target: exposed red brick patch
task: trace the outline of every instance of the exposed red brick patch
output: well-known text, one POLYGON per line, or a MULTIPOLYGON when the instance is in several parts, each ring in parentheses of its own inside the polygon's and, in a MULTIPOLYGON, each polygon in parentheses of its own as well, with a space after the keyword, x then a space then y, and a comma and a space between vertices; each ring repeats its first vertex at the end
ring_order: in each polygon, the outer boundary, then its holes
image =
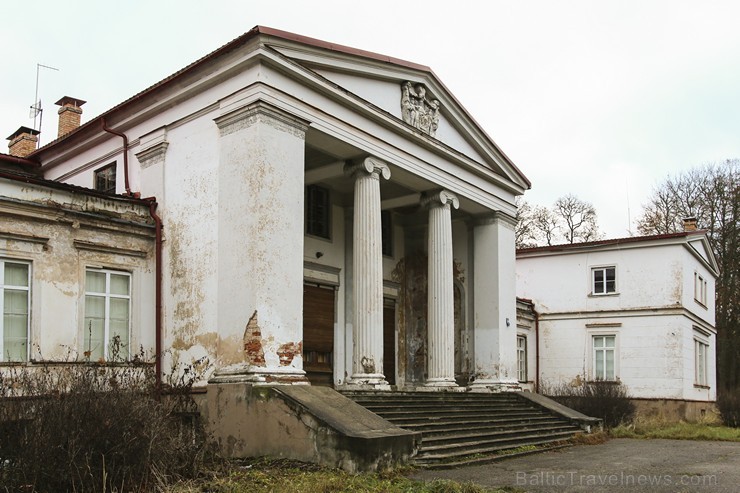
POLYGON ((302 354, 302 342, 293 342, 281 345, 277 352, 281 366, 289 366, 292 362, 296 355, 302 354))
POLYGON ((257 312, 256 309, 250 318, 247 324, 243 339, 245 356, 246 362, 255 366, 265 366, 264 351, 262 345, 261 330, 258 324, 257 312))

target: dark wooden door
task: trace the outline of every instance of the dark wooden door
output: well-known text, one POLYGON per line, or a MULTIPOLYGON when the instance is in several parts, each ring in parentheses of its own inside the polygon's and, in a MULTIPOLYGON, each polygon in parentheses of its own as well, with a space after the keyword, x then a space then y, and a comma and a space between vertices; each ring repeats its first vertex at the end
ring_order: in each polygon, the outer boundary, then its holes
POLYGON ((391 385, 395 385, 396 381, 396 365, 395 322, 396 318, 395 305, 395 301, 390 299, 384 299, 383 322, 383 370, 386 380, 391 385))
POLYGON ((303 353, 304 369, 311 384, 316 385, 333 386, 334 331, 335 315, 335 289, 332 287, 304 284, 303 333, 303 353))

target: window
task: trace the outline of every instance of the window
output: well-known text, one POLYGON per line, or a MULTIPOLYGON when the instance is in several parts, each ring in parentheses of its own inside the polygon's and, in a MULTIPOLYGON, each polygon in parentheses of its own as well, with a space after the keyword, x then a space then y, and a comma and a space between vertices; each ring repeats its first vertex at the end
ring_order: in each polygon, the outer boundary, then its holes
POLYGON ((610 381, 615 380, 615 349, 616 335, 598 335, 593 337, 593 376, 595 380, 599 380, 610 381))
POLYGON ((603 295, 605 294, 616 293, 616 268, 612 266, 608 267, 601 267, 592 269, 592 283, 593 287, 592 294, 597 295, 603 295))
POLYGON ((699 274, 695 272, 694 275, 694 296, 695 300, 706 307, 707 301, 707 281, 704 277, 699 274))
POLYGON ((695 350, 695 384, 701 386, 708 386, 708 375, 707 377, 708 369, 708 352, 709 346, 704 342, 696 339, 694 340, 695 350))
POLYGON ((328 189, 315 185, 309 185, 306 191, 306 233, 310 235, 316 236, 330 240, 330 195, 328 189))
POLYGON ((130 293, 131 277, 129 273, 99 269, 88 269, 86 273, 85 288, 85 303, 84 354, 89 361, 107 360, 127 360, 129 356, 130 332, 130 293))
POLYGON ((28 360, 28 342, 30 311, 30 263, 25 263, 0 259, 0 310, 3 315, 0 325, 0 361, 21 362, 28 360))
POLYGON ((393 257, 393 237, 392 230, 393 226, 391 212, 386 210, 381 212, 382 245, 382 254, 386 256, 393 257))
POLYGON ((94 189, 102 192, 116 194, 116 164, 115 162, 94 171, 94 189))
POLYGON ((517 377, 520 382, 527 382, 527 340, 525 336, 517 336, 517 377))

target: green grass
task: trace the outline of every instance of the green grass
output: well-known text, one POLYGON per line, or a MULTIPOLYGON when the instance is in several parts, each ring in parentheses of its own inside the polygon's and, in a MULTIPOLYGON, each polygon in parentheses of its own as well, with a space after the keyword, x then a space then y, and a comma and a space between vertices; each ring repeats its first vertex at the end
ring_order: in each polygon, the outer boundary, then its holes
POLYGON ((179 483, 165 490, 169 493, 198 493, 206 491, 213 493, 318 493, 348 492, 377 493, 503 493, 517 490, 491 490, 469 482, 461 483, 445 480, 437 480, 427 483, 410 479, 404 476, 404 470, 373 474, 350 474, 340 470, 331 469, 295 461, 258 459, 250 461, 228 463, 211 472, 206 473, 198 480, 179 483))
POLYGON ((609 430, 609 436, 616 438, 650 438, 696 440, 729 441, 740 442, 740 429, 727 427, 716 423, 701 423, 673 422, 652 418, 637 418, 632 423, 620 425, 609 430))

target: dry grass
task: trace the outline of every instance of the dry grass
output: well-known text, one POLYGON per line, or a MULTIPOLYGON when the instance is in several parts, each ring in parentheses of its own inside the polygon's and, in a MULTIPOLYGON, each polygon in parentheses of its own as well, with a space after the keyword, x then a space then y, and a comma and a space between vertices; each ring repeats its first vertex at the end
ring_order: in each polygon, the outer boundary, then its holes
POLYGON ((609 440, 609 434, 604 431, 597 431, 590 433, 579 433, 569 440, 570 443, 577 445, 596 445, 604 443, 609 440))
POLYGON ((609 436, 617 438, 652 438, 698 440, 729 441, 740 442, 740 429, 723 426, 715 419, 709 419, 694 423, 690 423, 682 421, 676 422, 661 416, 652 416, 648 417, 638 416, 629 423, 620 425, 609 430, 609 436))
POLYGON ((210 471, 198 480, 178 483, 165 491, 169 493, 200 493, 205 491, 215 493, 331 493, 337 492, 398 493, 487 493, 503 492, 507 490, 491 490, 469 482, 459 483, 453 481, 437 480, 428 483, 412 480, 404 476, 404 470, 399 470, 375 474, 350 474, 342 471, 289 460, 272 460, 259 459, 236 462, 229 462, 215 471, 210 471))

